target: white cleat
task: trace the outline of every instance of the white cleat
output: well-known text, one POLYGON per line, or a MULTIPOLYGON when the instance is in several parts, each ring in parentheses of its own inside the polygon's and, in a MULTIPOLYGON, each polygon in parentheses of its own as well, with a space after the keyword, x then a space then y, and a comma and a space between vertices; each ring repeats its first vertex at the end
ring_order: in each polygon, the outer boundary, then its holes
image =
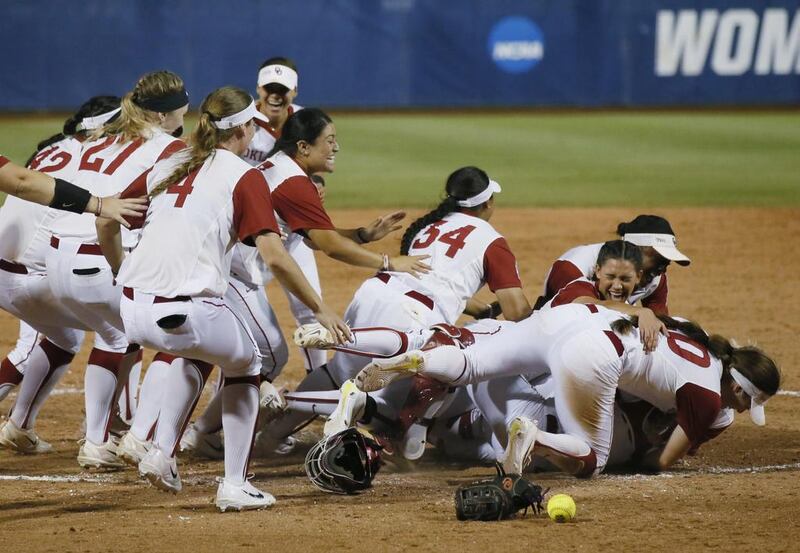
POLYGON ((180 440, 180 450, 196 458, 201 458, 219 460, 224 459, 224 443, 219 433, 204 433, 197 430, 194 424, 191 424, 186 430, 180 440))
POLYGON ((53 448, 49 443, 41 439, 33 429, 20 429, 13 421, 9 419, 0 429, 0 445, 22 454, 39 454, 51 452, 53 448))
POLYGON ((302 348, 321 349, 330 349, 337 345, 331 332, 319 323, 310 323, 299 326, 292 337, 296 345, 302 348))
POLYGON ((514 474, 521 475, 524 469, 530 462, 538 431, 536 422, 526 417, 516 417, 509 426, 508 431, 508 445, 503 455, 499 461, 501 463, 506 474, 514 474))
POLYGON ((123 435, 117 447, 117 456, 130 466, 137 466, 148 452, 152 446, 151 440, 139 440, 129 431, 123 435))
POLYGON ((259 403, 260 411, 259 416, 262 424, 269 422, 281 417, 287 409, 288 405, 281 391, 268 381, 264 380, 260 385, 259 394, 259 403))
POLYGON ((419 350, 414 350, 386 359, 376 359, 359 372, 355 378, 355 384, 357 388, 365 392, 373 392, 384 388, 396 380, 409 378, 421 372, 424 368, 424 353, 419 350))
POLYGON ((363 416, 367 398, 366 392, 360 391, 356 386, 353 380, 350 379, 345 381, 340 389, 340 399, 334 411, 328 418, 324 426, 323 433, 325 437, 327 437, 347 429, 355 426, 357 420, 363 416))
POLYGON ((229 509, 238 511, 263 509, 272 506, 276 501, 275 497, 268 493, 257 489, 246 480, 243 484, 238 486, 228 483, 226 479, 221 479, 218 487, 215 504, 220 511, 224 512, 229 509))
POLYGON ((125 467, 125 463, 117 456, 117 445, 112 436, 104 443, 99 445, 83 439, 77 459, 80 466, 84 468, 93 468, 105 470, 119 470, 125 467))
POLYGON ((181 480, 177 469, 177 465, 175 457, 171 458, 167 456, 157 447, 153 446, 139 464, 139 471, 140 475, 148 480, 152 485, 161 490, 177 494, 182 488, 181 480))

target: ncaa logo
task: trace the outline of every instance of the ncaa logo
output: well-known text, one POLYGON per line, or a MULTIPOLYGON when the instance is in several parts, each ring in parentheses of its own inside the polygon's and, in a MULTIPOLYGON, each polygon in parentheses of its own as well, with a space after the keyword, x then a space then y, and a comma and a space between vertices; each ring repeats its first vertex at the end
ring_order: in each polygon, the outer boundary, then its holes
POLYGON ((521 16, 510 16, 502 19, 494 25, 489 34, 487 47, 489 55, 495 64, 503 71, 515 74, 523 73, 530 70, 538 64, 544 56, 544 38, 541 29, 531 19, 521 16))

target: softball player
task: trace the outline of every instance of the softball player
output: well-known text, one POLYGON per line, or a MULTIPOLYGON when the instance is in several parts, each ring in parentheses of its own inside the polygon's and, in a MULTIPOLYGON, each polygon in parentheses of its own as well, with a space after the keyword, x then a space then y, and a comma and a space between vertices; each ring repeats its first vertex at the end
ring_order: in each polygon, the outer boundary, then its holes
MULTIPOLYGON (((657 314, 668 315, 668 288, 666 271, 669 264, 673 261, 683 266, 690 265, 690 259, 677 249, 677 240, 669 222, 664 218, 654 215, 639 215, 630 222, 618 224, 617 234, 626 241, 641 247, 643 255, 643 272, 638 284, 627 301, 632 305, 639 301, 657 314)), ((572 281, 582 277, 591 278, 602 243, 578 246, 567 251, 553 264, 545 277, 545 284, 543 294, 536 303, 537 308, 547 302, 562 288, 572 281)))
POLYGON ((555 435, 537 429, 532 421, 521 417, 514 420, 509 429, 509 444, 503 461, 507 472, 519 472, 537 442, 540 446, 536 451, 567 471, 579 476, 588 476, 603 469, 607 461, 613 427, 613 401, 617 388, 647 401, 663 411, 676 410, 679 425, 655 463, 662 470, 730 423, 730 413, 721 408, 728 407, 741 411, 750 408, 753 421, 763 424, 763 403, 778 391, 780 380, 779 371, 772 360, 755 347, 734 348, 728 340, 718 336, 709 337, 696 325, 667 318, 668 338, 660 341, 653 353, 645 354, 634 326, 614 312, 600 306, 571 304, 540 312, 519 323, 506 325, 498 334, 466 350, 446 346, 423 352, 413 352, 368 366, 356 378, 356 384, 366 391, 381 388, 393 380, 415 374, 423 374, 451 385, 461 385, 516 374, 540 375, 552 373, 555 386, 555 405, 565 434, 555 435))
MULTIPOLYGON (((401 253, 430 258, 431 271, 416 277, 391 270, 385 270, 366 280, 356 292, 345 314, 352 327, 354 339, 338 347, 326 370, 315 371, 299 385, 297 391, 324 390, 342 386, 342 397, 356 396, 356 391, 347 381, 374 356, 390 356, 423 346, 434 332, 429 328, 438 323, 453 324, 474 294, 486 283, 496 294, 504 314, 509 320, 520 320, 530 313, 530 305, 522 290, 514 256, 505 240, 489 223, 495 208, 494 195, 500 192, 500 186, 477 167, 463 167, 448 176, 445 189, 447 196, 436 208, 410 225, 402 238, 401 253)), ((334 345, 317 325, 298 328, 295 338, 300 345, 327 347, 334 345)), ((289 433, 304 418, 300 415, 285 417, 268 430, 275 440, 278 432, 289 433)), ((350 425, 341 417, 349 409, 344 406, 331 417, 326 435, 350 425)))
POLYGON ((315 312, 317 320, 341 339, 349 337, 347 326, 326 307, 283 248, 268 189, 261 173, 239 158, 253 136, 255 107, 250 95, 240 89, 226 87, 211 93, 203 102, 198 126, 193 134, 191 150, 157 164, 122 193, 124 197, 147 193, 151 201, 139 246, 125 259, 118 225, 106 221, 98 228, 101 241, 113 271, 121 267, 118 278, 123 287, 121 314, 129 341, 178 356, 167 378, 153 445, 138 466, 141 474, 159 488, 175 492, 182 488, 175 457, 179 439, 212 365, 220 366, 225 376, 223 391, 223 424, 225 436, 225 476, 218 488, 216 502, 219 509, 259 509, 274 504, 274 497, 253 487, 246 479, 257 414, 260 355, 249 328, 223 298, 230 270, 229 251, 237 239, 255 244, 271 271, 315 312))
MULTIPOLYGON (((47 274, 54 296, 82 323, 95 331, 95 344, 90 355, 85 377, 86 438, 78 455, 79 464, 86 467, 118 468, 122 466, 115 454, 117 445, 109 438, 108 426, 113 407, 137 355, 135 347, 130 348, 124 333, 119 312, 121 289, 115 285, 112 273, 101 252, 93 217, 69 215, 54 222, 51 227, 53 234, 47 256, 47 274)), ((181 133, 184 115, 188 108, 188 95, 179 76, 167 71, 145 74, 122 100, 120 116, 105 126, 94 138, 82 145, 75 179, 91 191, 113 194, 121 191, 158 161, 184 147, 184 143, 172 135, 181 133)), ((129 249, 135 246, 138 233, 125 230, 125 245, 129 249)))
MULTIPOLYGON (((46 254, 50 246, 50 229, 59 219, 69 217, 66 212, 54 210, 12 197, 8 197, 0 212, 0 307, 21 319, 20 336, 15 351, 2 361, 3 380, 23 382, 8 421, 0 429, 0 444, 25 453, 38 453, 50 451, 50 445, 39 439, 33 428, 38 411, 80 347, 86 326, 53 297, 46 272, 46 254)), ((38 149, 29 162, 30 168, 55 177, 73 179, 79 163, 81 145, 89 133, 100 127, 119 112, 119 97, 97 96, 84 103, 77 112, 65 122, 63 132, 40 143, 38 149)))

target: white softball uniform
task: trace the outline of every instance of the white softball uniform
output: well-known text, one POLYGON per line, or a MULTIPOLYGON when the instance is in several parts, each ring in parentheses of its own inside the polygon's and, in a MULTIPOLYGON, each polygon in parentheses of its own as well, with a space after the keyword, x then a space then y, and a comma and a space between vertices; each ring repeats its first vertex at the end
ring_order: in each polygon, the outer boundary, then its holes
MULTIPOLYGON (((542 295, 545 301, 551 300, 559 290, 574 280, 582 277, 590 279, 593 275, 602 243, 578 246, 569 250, 563 254, 553 264, 545 276, 545 283, 542 295)), ((641 300, 643 306, 654 310, 659 313, 668 314, 667 298, 668 292, 667 275, 665 273, 656 277, 644 288, 636 287, 627 302, 632 305, 641 300)))
MULTIPOLYGON (((0 211, 0 307, 34 327, 58 347, 73 353, 77 353, 83 339, 83 332, 77 329, 88 328, 55 298, 51 290, 46 271, 46 255, 50 247, 50 225, 59 219, 70 215, 30 202, 9 195, 0 211)), ((31 164, 31 168, 49 174, 55 178, 73 179, 78 162, 81 142, 72 138, 66 138, 46 148, 37 154, 31 164)))
MULTIPOLYGON (((279 232, 266 184, 261 173, 227 150, 218 149, 200 168, 152 199, 145 219, 146 223, 139 245, 123 262, 118 279, 125 287, 121 310, 127 336, 133 342, 182 357, 201 360, 221 367, 226 376, 250 376, 259 374, 261 363, 259 352, 248 326, 224 299, 230 272, 230 250, 237 240, 247 240, 264 231, 279 232)), ((151 190, 186 159, 182 154, 160 163, 130 186, 122 197, 141 195, 151 190)))
MULTIPOLYGON (((98 247, 94 214, 67 214, 51 224, 53 235, 47 257, 47 273, 55 296, 85 325, 96 332, 96 346, 99 350, 122 353, 127 349, 128 343, 123 331, 119 311, 121 289, 115 285, 111 269, 98 247)), ((84 143, 80 153, 80 157, 74 181, 96 196, 107 196, 119 193, 160 159, 167 157, 184 146, 183 142, 158 129, 154 129, 149 139, 124 142, 116 135, 84 143)), ((129 249, 136 245, 137 233, 122 229, 124 247, 129 249)))

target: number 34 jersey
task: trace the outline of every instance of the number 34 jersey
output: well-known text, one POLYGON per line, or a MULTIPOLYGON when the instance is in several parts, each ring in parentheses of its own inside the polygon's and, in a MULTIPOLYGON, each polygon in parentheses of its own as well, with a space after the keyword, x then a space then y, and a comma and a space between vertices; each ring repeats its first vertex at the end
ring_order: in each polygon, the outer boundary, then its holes
POLYGON ((430 255, 426 261, 432 268, 431 272, 421 275, 419 279, 404 273, 391 273, 394 278, 400 279, 411 288, 425 293, 433 299, 436 307, 447 323, 453 324, 464 309, 466 302, 486 283, 493 292, 500 289, 522 287, 516 261, 505 239, 488 222, 465 213, 454 212, 422 229, 414 238, 409 249, 409 255, 430 255))

